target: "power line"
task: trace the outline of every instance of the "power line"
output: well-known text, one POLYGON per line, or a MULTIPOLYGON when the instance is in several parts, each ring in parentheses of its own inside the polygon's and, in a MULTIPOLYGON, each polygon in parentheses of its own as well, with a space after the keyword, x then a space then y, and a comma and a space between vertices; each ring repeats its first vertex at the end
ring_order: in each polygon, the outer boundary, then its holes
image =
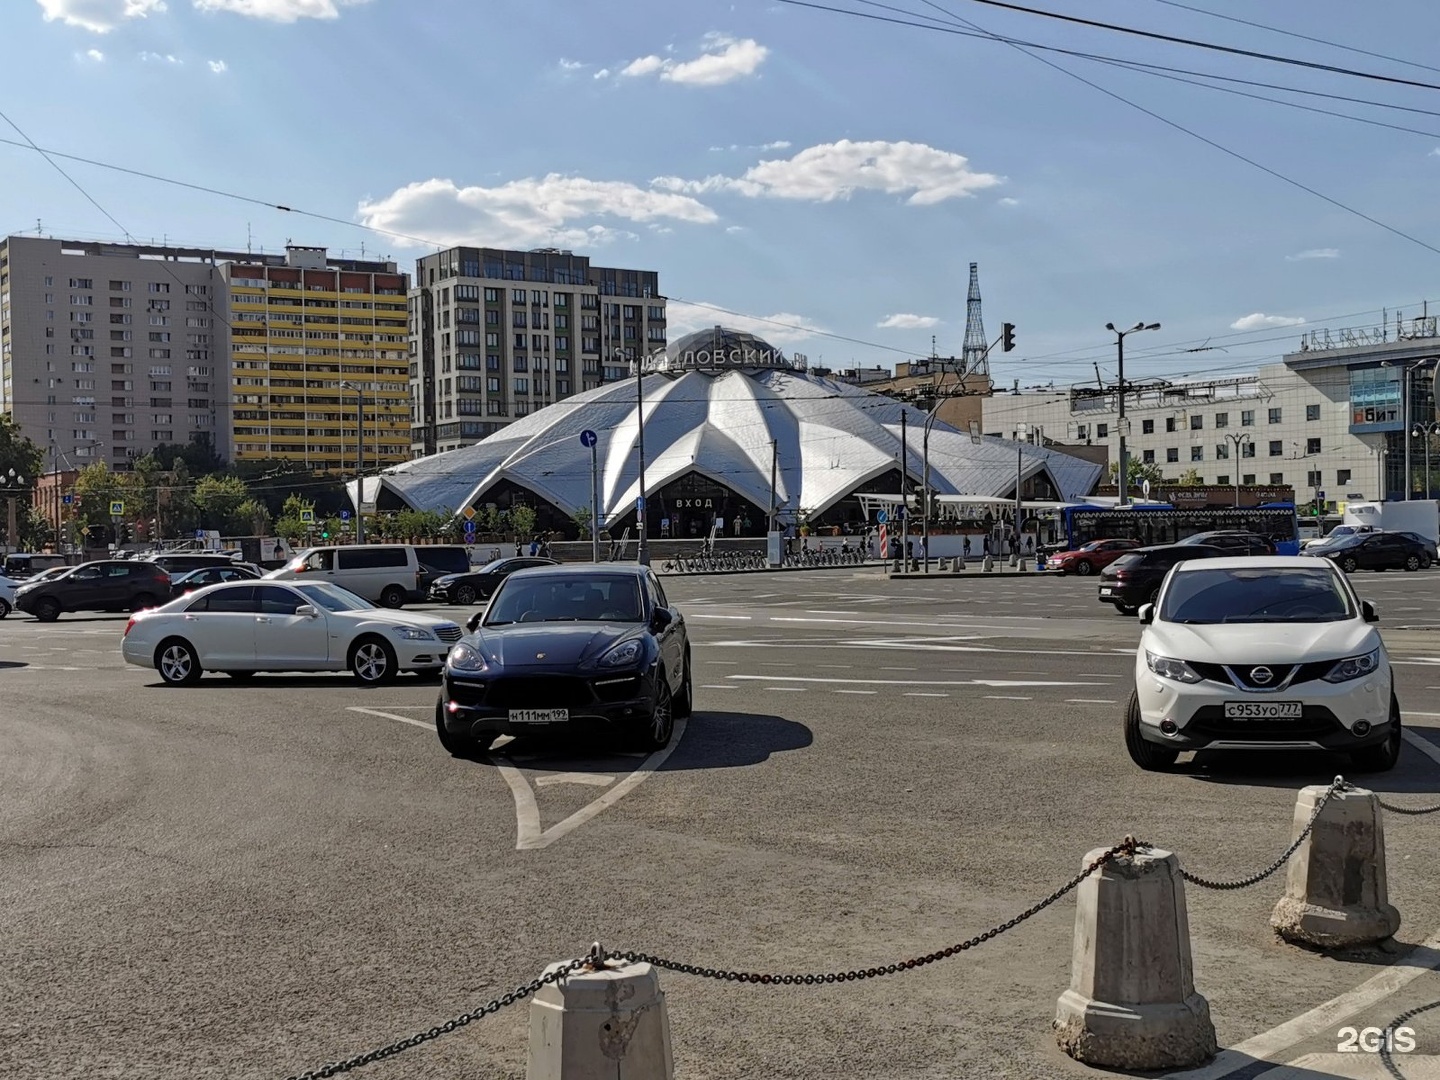
POLYGON ((20 135, 26 145, 37 152, 98 210, 130 239, 130 235, 123 225, 49 155, 36 144, 7 113, 0 111, 0 117, 20 135))

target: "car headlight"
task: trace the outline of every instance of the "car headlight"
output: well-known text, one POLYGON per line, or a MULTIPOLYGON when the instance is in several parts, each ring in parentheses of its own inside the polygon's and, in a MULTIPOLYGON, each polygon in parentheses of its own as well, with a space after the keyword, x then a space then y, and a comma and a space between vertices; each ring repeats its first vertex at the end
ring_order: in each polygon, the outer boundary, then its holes
POLYGON ((458 671, 476 672, 486 670, 488 666, 484 656, 475 648, 462 642, 455 645, 451 648, 446 660, 447 665, 452 669, 458 671))
POLYGON ((1145 654, 1148 668, 1153 673, 1161 677, 1184 683, 1198 683, 1202 677, 1183 661, 1157 655, 1147 650, 1145 654))
POLYGON ((612 648, 599 659, 599 665, 606 667, 617 667, 635 663, 640 659, 643 651, 643 643, 638 639, 630 639, 612 648))
POLYGON ((1378 669, 1380 650, 1378 646, 1369 653, 1350 657, 1338 661, 1323 678, 1329 683, 1338 683, 1353 680, 1373 673, 1378 669))
POLYGON ((435 640, 434 635, 428 630, 419 627, 397 626, 392 628, 400 639, 410 641, 426 641, 435 640))

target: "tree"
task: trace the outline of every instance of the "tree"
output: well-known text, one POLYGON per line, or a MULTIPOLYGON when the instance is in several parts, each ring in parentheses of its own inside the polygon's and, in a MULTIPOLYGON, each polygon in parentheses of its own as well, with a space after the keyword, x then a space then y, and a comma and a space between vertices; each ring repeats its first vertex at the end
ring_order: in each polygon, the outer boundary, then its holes
POLYGON ((570 520, 577 526, 581 539, 588 539, 590 535, 590 527, 593 516, 589 505, 579 507, 570 520))
POLYGON ((537 517, 535 510, 528 506, 521 504, 516 504, 509 509, 508 516, 509 523, 518 541, 533 535, 537 517))
POLYGON ((249 530, 250 526, 247 516, 239 512, 242 505, 251 500, 249 492, 244 483, 236 477, 214 474, 201 477, 196 483, 192 497, 195 506, 201 517, 201 527, 215 529, 226 535, 235 535, 249 530))
POLYGON ((1187 487, 1201 486, 1203 482, 1200 472, 1192 466, 1178 478, 1177 485, 1187 487))
POLYGON ((43 453, 33 441, 23 434, 10 415, 0 413, 0 474, 7 475, 12 468, 17 476, 24 476, 31 484, 43 471, 43 453))
POLYGON ((312 525, 301 520, 301 513, 307 511, 314 514, 314 502, 292 492, 283 503, 280 516, 275 520, 274 526, 277 535, 292 541, 299 541, 306 537, 312 525))
MULTIPOLYGON (((1148 480, 1152 486, 1168 482, 1163 475, 1161 467, 1158 463, 1132 459, 1128 459, 1127 464, 1127 481, 1132 486, 1137 486, 1148 480)), ((1111 462, 1109 468, 1109 476, 1111 484, 1118 484, 1118 477, 1119 467, 1118 462, 1111 462)))

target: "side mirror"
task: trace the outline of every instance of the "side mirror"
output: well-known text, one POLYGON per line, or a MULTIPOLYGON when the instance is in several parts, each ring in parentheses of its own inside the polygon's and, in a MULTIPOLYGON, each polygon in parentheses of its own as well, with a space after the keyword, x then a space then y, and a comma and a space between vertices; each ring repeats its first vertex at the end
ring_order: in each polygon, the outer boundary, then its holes
POLYGON ((318 617, 318 610, 315 606, 308 604, 301 604, 295 610, 294 615, 312 618, 318 617))
POLYGON ((1368 600, 1361 600, 1361 607, 1362 613, 1364 620, 1368 623, 1379 623, 1379 615, 1373 603, 1368 600))
POLYGON ((1140 606, 1138 610, 1138 620, 1141 625, 1148 625, 1154 622, 1154 604, 1147 603, 1140 606))
POLYGON ((667 608, 657 608, 652 617, 651 624, 653 631, 657 633, 661 632, 670 626, 674 620, 672 613, 667 608))
POLYGON ((466 621, 465 626, 468 631, 473 633, 477 630, 483 617, 483 611, 476 611, 466 621))

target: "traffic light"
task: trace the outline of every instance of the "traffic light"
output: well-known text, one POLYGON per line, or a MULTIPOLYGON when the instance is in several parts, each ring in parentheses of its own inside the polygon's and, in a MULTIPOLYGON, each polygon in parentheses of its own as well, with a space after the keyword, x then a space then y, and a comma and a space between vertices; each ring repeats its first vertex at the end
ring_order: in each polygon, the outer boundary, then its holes
POLYGON ((1015 325, 1010 323, 1002 323, 1002 351, 1007 352, 1012 351, 1015 345, 1014 337, 1015 325))
POLYGON ((321 540, 327 540, 331 537, 327 527, 327 529, 321 532, 321 540))

